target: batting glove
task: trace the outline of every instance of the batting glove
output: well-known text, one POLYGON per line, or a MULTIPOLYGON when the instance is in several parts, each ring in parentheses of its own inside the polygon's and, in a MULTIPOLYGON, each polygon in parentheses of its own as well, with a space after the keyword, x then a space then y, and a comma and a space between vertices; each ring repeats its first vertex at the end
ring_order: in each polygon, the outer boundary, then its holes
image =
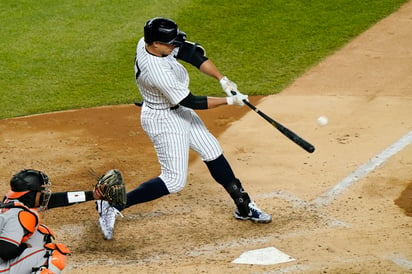
POLYGON ((229 105, 233 105, 244 106, 244 100, 248 101, 248 95, 241 94, 239 91, 237 94, 229 97, 226 97, 228 106, 229 105))
POLYGON ((219 84, 220 83, 223 90, 228 96, 233 96, 232 91, 238 93, 237 85, 226 77, 225 75, 223 78, 219 80, 219 84))

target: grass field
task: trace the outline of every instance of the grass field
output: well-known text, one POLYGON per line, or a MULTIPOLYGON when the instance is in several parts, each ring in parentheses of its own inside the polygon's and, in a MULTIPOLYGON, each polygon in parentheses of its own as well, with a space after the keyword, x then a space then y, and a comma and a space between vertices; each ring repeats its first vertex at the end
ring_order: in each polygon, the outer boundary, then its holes
MULTIPOLYGON (((105 105, 131 103, 140 97, 134 82, 133 61, 136 41, 141 37, 143 25, 149 17, 162 16, 173 18, 188 35, 188 39, 200 43, 206 48, 207 54, 229 78, 236 82, 242 92, 252 95, 265 95, 279 92, 298 76, 375 23, 397 9, 406 0, 340 0, 332 1, 314 0, 308 1, 266 0, 257 2, 252 0, 236 1, 169 0, 139 1, 89 1, 85 0, 59 1, 42 0, 38 1, 1 1, 2 29, 0 33, 0 62, 1 66, 0 89, 0 119, 59 110, 105 105)), ((194 94, 223 95, 219 85, 209 78, 188 67, 191 74, 191 89, 194 94)))

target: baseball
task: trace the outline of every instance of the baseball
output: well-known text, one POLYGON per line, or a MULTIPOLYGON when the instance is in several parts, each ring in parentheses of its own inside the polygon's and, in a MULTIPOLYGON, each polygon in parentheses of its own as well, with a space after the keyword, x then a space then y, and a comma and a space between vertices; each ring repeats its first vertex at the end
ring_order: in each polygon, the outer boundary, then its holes
POLYGON ((317 120, 317 121, 320 126, 324 126, 328 124, 328 118, 325 116, 320 116, 317 120))

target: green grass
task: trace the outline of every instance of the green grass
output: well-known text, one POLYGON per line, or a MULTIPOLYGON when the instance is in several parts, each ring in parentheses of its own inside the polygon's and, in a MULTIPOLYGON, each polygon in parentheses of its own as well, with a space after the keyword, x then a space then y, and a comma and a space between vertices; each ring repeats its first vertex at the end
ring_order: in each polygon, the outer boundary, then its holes
MULTIPOLYGON (((220 1, 192 0, 112 1, 108 0, 94 1, 83 0, 63 1, 10 1, 0 0, 2 24, 0 35, 0 119, 59 110, 128 103, 138 100, 140 96, 134 82, 133 61, 136 42, 142 34, 142 27, 147 19, 156 16, 172 17, 188 35, 189 40, 201 43, 206 49, 208 55, 229 78, 235 81, 243 92, 252 95, 265 95, 280 92, 297 77, 348 42, 373 24, 396 10, 405 0, 337 0, 333 1, 317 0, 282 0, 242 1, 224 0, 220 1)), ((191 89, 194 94, 223 95, 217 82, 197 72, 194 68, 187 66, 191 75, 191 89)))

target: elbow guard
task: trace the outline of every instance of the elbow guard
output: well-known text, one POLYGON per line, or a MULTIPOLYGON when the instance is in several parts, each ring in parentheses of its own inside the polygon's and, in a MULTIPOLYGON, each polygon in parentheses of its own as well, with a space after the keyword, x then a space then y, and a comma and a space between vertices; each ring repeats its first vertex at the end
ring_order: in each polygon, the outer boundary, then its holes
POLYGON ((199 44, 188 41, 185 41, 179 48, 179 49, 177 56, 175 57, 189 63, 198 68, 200 68, 201 64, 207 60, 205 49, 201 46, 199 44))

